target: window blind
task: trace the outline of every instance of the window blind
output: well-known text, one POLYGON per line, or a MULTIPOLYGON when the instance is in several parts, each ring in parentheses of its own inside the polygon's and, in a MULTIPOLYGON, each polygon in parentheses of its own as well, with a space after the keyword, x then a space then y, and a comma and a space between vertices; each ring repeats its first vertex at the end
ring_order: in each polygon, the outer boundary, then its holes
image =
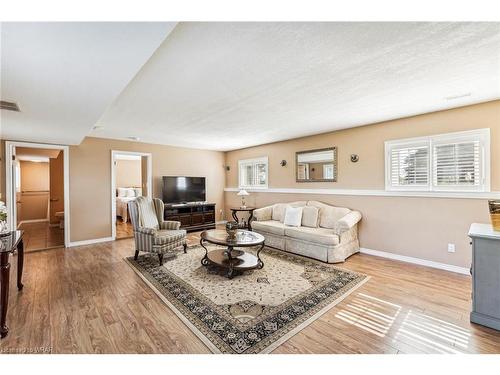
POLYGON ((435 186, 478 186, 481 184, 480 177, 480 141, 468 142, 444 144, 435 145, 433 150, 434 182, 435 186))
POLYGON ((390 182, 392 186, 400 187, 409 186, 427 186, 429 183, 429 148, 426 144, 422 146, 395 147, 390 150, 390 169, 391 173, 390 182))
POLYGON ((267 171, 268 165, 267 160, 261 159, 253 159, 251 160, 243 160, 239 161, 239 183, 240 187, 249 187, 247 188, 256 187, 267 187, 267 171))

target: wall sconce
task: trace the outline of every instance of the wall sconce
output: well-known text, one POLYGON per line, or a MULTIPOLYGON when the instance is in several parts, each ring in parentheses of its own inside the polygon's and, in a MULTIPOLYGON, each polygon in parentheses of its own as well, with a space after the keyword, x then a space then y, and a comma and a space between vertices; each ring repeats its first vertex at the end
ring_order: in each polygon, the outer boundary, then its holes
POLYGON ((282 160, 280 163, 281 166, 284 167, 287 165, 287 161, 286 160, 282 160))
POLYGON ((360 157, 356 154, 351 154, 350 158, 351 162, 355 163, 358 162, 359 158, 360 157))

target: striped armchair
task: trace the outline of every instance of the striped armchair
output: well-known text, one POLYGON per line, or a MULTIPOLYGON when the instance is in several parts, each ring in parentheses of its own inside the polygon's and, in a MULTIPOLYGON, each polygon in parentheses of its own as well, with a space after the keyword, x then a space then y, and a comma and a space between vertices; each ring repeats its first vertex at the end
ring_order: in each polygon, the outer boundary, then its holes
POLYGON ((161 266, 163 263, 163 257, 165 253, 171 252, 178 247, 183 246, 185 254, 187 249, 186 230, 179 230, 181 222, 175 221, 164 221, 164 204, 159 198, 152 199, 145 197, 138 197, 133 201, 128 202, 128 207, 134 231, 135 245, 135 259, 137 260, 140 251, 153 253, 157 253, 161 266))

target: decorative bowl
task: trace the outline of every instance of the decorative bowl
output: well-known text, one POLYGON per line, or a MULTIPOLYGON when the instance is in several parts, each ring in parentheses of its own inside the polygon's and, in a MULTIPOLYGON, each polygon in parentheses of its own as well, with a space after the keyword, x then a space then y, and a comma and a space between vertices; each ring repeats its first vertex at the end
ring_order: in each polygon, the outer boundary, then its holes
POLYGON ((226 223, 226 231, 228 235, 228 238, 233 239, 237 236, 236 235, 238 228, 238 223, 234 221, 230 221, 226 223))

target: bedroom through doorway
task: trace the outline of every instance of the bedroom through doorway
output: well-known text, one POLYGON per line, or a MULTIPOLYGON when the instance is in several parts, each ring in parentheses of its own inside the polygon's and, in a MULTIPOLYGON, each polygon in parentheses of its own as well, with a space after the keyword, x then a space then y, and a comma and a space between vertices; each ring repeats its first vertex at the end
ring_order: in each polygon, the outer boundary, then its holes
POLYGON ((133 229, 128 208, 128 203, 140 196, 152 196, 151 187, 151 154, 119 151, 112 151, 112 185, 113 238, 118 239, 133 238, 133 229))

